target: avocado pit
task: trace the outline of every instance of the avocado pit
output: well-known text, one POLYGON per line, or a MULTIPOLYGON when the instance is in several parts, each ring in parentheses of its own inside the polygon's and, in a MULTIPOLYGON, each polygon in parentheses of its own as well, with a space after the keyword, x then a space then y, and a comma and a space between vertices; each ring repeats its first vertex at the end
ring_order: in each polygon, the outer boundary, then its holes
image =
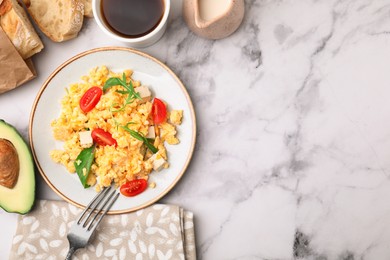
POLYGON ((12 189, 16 184, 18 179, 20 166, 19 161, 18 154, 16 149, 12 143, 6 139, 0 138, 0 185, 12 189))

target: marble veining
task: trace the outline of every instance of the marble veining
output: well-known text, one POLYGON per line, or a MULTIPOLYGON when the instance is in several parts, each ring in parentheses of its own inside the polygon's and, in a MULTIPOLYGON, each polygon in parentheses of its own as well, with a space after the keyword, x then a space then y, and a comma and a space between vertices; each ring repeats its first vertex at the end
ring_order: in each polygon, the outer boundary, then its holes
MULTIPOLYGON (((181 16, 181 0, 172 2, 172 12, 167 31, 159 43, 142 50, 165 62, 180 78, 188 90, 195 107, 198 128, 196 149, 191 163, 182 180, 161 202, 176 204, 194 212, 198 259, 325 260, 390 260, 390 174, 390 75, 390 3, 386 0, 331 0, 327 1, 309 0, 296 1, 280 0, 247 0, 244 20, 238 30, 229 37, 219 40, 209 40, 198 37, 189 30, 181 16)), ((28 134, 28 119, 33 100, 41 85, 54 68, 73 55, 94 47, 124 45, 104 37, 93 20, 89 20, 77 39, 61 44, 54 44, 43 38, 47 49, 33 59, 40 74, 37 79, 20 88, 0 96, 0 117, 15 125, 27 140, 28 134)), ((40 179, 38 186, 38 197, 58 199, 40 179)))

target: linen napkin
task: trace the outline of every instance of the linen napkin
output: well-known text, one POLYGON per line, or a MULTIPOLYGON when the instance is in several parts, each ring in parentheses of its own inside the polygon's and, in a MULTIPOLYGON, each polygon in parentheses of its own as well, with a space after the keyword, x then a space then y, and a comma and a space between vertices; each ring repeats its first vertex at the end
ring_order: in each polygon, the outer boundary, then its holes
MULTIPOLYGON (((196 258, 194 227, 192 213, 174 205, 156 204, 132 213, 117 215, 106 215, 98 227, 88 246, 75 252, 72 259, 187 259, 191 260, 196 258)), ((38 200, 34 210, 27 214, 19 216, 17 228, 12 244, 10 259, 64 259, 69 248, 69 244, 66 236, 70 228, 82 210, 64 201, 58 201, 38 200)))

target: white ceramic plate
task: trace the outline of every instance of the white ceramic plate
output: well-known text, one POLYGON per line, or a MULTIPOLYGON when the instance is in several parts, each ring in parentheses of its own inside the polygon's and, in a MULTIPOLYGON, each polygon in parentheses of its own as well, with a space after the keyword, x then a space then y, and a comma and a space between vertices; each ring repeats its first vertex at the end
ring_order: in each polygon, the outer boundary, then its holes
POLYGON ((53 72, 41 88, 35 100, 30 118, 30 142, 35 162, 41 174, 49 186, 58 194, 67 201, 79 207, 84 207, 89 203, 96 193, 93 188, 84 189, 79 180, 77 174, 70 174, 65 167, 52 161, 49 154, 52 149, 63 149, 63 143, 58 141, 54 140, 50 123, 60 115, 60 101, 65 94, 65 89, 72 83, 80 82, 83 75, 87 75, 91 68, 104 65, 116 72, 120 72, 126 69, 134 69, 133 77, 144 84, 149 86, 154 94, 168 103, 171 108, 183 110, 183 122, 178 128, 179 145, 167 145, 170 167, 159 172, 153 172, 150 176, 151 180, 157 184, 155 189, 149 188, 138 196, 131 198, 120 196, 109 213, 116 214, 130 212, 147 206, 157 201, 170 191, 183 175, 189 163, 193 153, 196 135, 196 123, 194 111, 190 98, 185 88, 179 79, 166 65, 154 58, 144 53, 132 49, 117 47, 108 47, 95 49, 82 53, 68 60, 53 72))

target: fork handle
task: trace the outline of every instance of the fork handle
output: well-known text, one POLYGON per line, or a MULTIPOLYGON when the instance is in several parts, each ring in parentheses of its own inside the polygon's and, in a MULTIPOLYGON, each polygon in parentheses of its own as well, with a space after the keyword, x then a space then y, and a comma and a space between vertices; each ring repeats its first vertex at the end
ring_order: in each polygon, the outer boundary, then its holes
POLYGON ((69 248, 69 249, 68 253, 65 259, 66 260, 71 260, 72 256, 76 250, 76 248, 72 246, 69 248))

